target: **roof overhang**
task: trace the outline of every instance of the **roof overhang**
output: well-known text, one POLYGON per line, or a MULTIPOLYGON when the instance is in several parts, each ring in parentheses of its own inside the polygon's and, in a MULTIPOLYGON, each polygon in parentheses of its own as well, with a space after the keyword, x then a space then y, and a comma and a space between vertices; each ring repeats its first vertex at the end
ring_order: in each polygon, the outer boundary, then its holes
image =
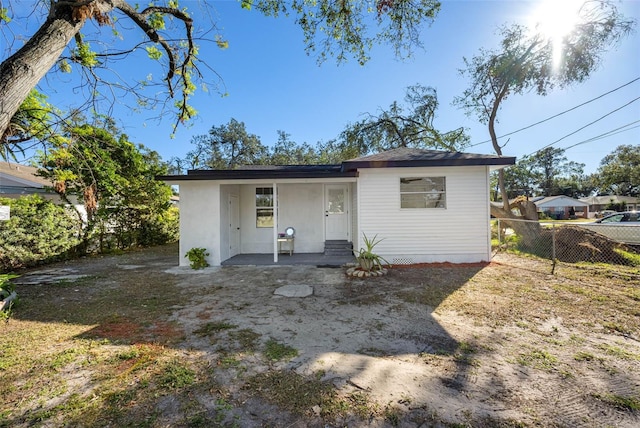
POLYGON ((267 181, 275 181, 293 179, 333 179, 357 177, 357 171, 341 171, 341 165, 314 165, 310 166, 279 166, 260 168, 253 168, 229 170, 189 170, 186 175, 169 175, 155 177, 159 180, 174 183, 174 182, 204 180, 209 181, 254 181, 258 180, 267 181))
POLYGON ((432 159, 398 160, 356 160, 343 162, 343 170, 348 171, 367 168, 392 168, 415 167, 432 167, 455 166, 489 166, 493 169, 499 169, 515 164, 515 157, 480 157, 474 158, 459 156, 445 157, 432 159))

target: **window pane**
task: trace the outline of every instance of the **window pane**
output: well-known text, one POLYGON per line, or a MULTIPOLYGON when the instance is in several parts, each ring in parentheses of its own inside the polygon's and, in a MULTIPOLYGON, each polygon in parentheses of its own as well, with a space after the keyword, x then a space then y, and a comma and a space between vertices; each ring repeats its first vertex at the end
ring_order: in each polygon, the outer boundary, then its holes
POLYGON ((426 208, 426 202, 423 194, 401 194, 401 208, 426 208))
POLYGON ((406 178, 400 178, 400 186, 401 208, 446 208, 446 198, 445 177, 408 177, 406 178))
POLYGON ((329 199, 328 204, 328 212, 332 214, 340 214, 344 213, 344 193, 345 193, 343 189, 328 189, 328 196, 329 199))
POLYGON ((268 187, 266 188, 256 188, 256 207, 273 207, 273 188, 268 187))
POLYGON ((409 192, 445 192, 445 177, 409 177, 409 178, 400 178, 400 190, 402 193, 409 192))
POLYGON ((273 208, 258 208, 257 211, 256 227, 260 228, 262 227, 266 228, 267 227, 273 227, 274 220, 273 215, 273 208))

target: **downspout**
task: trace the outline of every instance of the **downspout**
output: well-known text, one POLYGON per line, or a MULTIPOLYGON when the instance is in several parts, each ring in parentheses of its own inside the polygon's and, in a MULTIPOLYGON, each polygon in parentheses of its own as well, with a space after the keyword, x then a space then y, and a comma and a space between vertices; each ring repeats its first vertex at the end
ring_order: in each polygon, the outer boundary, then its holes
POLYGON ((274 263, 278 263, 278 204, 277 185, 275 181, 273 184, 273 247, 274 263))

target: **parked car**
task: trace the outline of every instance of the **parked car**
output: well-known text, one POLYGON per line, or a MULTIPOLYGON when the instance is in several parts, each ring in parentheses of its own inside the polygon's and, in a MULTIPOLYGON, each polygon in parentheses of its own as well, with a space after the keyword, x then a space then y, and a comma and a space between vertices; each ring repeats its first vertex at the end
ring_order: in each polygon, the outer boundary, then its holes
POLYGON ((620 212, 609 215, 591 223, 582 223, 580 226, 601 234, 613 240, 632 245, 640 245, 640 212, 632 211, 620 212))

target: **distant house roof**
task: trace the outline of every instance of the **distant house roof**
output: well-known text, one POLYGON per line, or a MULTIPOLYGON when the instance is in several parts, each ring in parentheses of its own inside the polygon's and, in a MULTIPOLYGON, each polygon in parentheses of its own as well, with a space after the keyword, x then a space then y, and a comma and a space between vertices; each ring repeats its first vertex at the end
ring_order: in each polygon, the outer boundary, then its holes
POLYGON ((634 204, 640 203, 640 198, 628 196, 608 195, 602 196, 594 196, 586 198, 580 198, 580 200, 589 204, 590 205, 607 205, 612 202, 615 203, 620 203, 622 202, 634 204))
POLYGON ((17 186, 42 188, 45 186, 51 186, 51 182, 44 178, 36 175, 37 168, 30 166, 0 161, 0 179, 1 177, 0 185, 13 185, 17 186))
POLYGON ((533 201, 535 205, 539 208, 564 207, 586 207, 590 204, 564 195, 559 195, 555 196, 546 197, 533 201))
POLYGON ((47 197, 56 193, 46 188, 53 184, 43 177, 36 176, 37 168, 19 164, 0 161, 0 195, 7 197, 18 197, 23 195, 38 194, 47 197))
POLYGON ((365 168, 420 167, 471 166, 478 165, 502 167, 514 164, 516 158, 489 155, 407 148, 400 148, 392 150, 348 160, 336 165, 252 165, 230 170, 189 170, 186 175, 160 176, 156 178, 160 180, 172 181, 203 180, 263 179, 292 178, 320 178, 353 177, 357 176, 357 170, 365 168))

